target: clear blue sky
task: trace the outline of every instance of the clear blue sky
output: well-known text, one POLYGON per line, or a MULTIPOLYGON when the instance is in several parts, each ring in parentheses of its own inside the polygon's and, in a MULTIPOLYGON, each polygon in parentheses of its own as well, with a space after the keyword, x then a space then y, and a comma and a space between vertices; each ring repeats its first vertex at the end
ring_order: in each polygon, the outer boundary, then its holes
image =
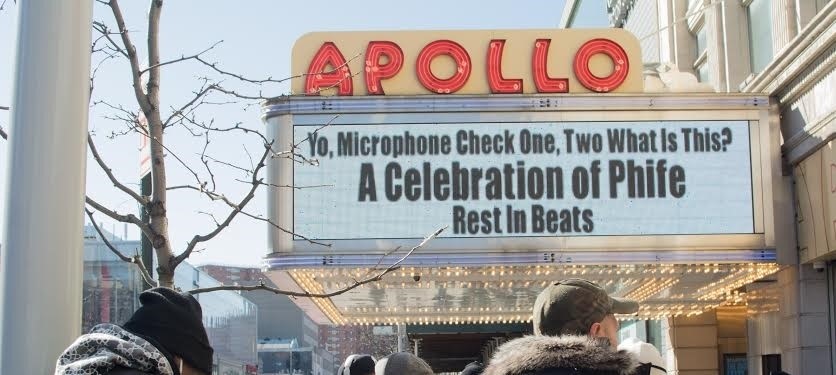
MULTIPOLYGON (((295 40, 304 33, 316 31, 365 30, 555 28, 559 22, 565 0, 535 0, 513 1, 485 0, 454 0, 392 1, 370 0, 344 2, 326 1, 321 2, 248 0, 235 2, 214 0, 166 1, 162 15, 161 32, 162 61, 197 52, 220 40, 225 41, 208 55, 211 60, 219 62, 224 68, 254 77, 284 77, 290 74, 290 51, 295 40)), ((223 234, 204 246, 205 250, 192 256, 190 262, 198 264, 213 262, 229 264, 256 265, 266 252, 266 224, 241 217, 223 234)), ((89 123, 100 151, 122 181, 134 184, 138 175, 138 139, 131 135, 110 141, 106 136, 119 128, 118 124, 103 118, 109 112, 100 107, 93 107, 89 123)), ((210 231, 214 225, 209 217, 198 214, 196 210, 206 210, 221 216, 227 211, 223 205, 212 205, 205 199, 194 194, 173 192, 168 195, 172 243, 178 251, 195 234, 210 231)), ((7 1, 4 10, 0 11, 0 82, 0 105, 10 105, 16 29, 16 10, 13 1, 7 1)), ((136 108, 130 85, 130 74, 124 61, 107 63, 97 76, 94 100, 104 98, 129 108, 136 108)), ((162 100, 166 107, 182 104, 197 86, 195 65, 183 64, 165 68, 162 75, 162 100)), ((89 160, 87 190, 89 195, 107 203, 121 212, 136 212, 136 205, 107 182, 97 165, 89 160)), ((262 127, 258 108, 243 109, 239 106, 228 106, 221 109, 204 111, 204 120, 213 117, 219 126, 241 122, 252 127, 262 127)), ((258 153, 258 143, 231 136, 213 141, 211 149, 218 158, 249 164, 242 143, 253 153, 258 153)), ((147 1, 125 0, 122 5, 128 25, 143 56, 147 1)), ((183 157, 194 160, 203 143, 175 130, 165 142, 183 157)), ((604 0, 584 0, 595 5, 577 16, 576 25, 582 27, 606 27, 604 0)), ((246 186, 233 180, 243 177, 241 173, 219 167, 223 189, 233 198, 243 196, 246 186)), ((186 171, 168 157, 170 185, 192 181, 186 171)), ((0 142, 0 186, 5 193, 6 144, 0 142)), ((94 7, 94 19, 113 23, 109 9, 97 3, 94 7)), ((265 214, 265 199, 262 191, 250 205, 250 212, 265 214)), ((287 84, 268 87, 265 95, 277 95, 288 92, 287 84)), ((104 227, 122 236, 124 227, 104 219, 104 227)), ((7 112, 0 112, 0 125, 7 129, 9 124, 7 112)), ((138 232, 129 227, 128 238, 138 239, 138 232)))

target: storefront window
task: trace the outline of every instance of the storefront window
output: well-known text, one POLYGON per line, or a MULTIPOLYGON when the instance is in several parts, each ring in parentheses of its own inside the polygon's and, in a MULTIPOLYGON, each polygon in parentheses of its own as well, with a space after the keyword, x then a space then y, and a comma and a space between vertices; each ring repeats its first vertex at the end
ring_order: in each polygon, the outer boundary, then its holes
POLYGON ((748 3, 747 10, 749 33, 750 61, 752 73, 759 73, 771 62, 773 55, 771 26, 772 22, 771 5, 771 0, 753 0, 748 3))
POLYGON ((777 373, 781 370, 781 354, 771 354, 767 355, 762 355, 762 375, 771 375, 777 373))
POLYGON ((743 354, 725 354, 723 358, 723 367, 725 375, 748 375, 748 362, 746 354, 742 353, 743 354))

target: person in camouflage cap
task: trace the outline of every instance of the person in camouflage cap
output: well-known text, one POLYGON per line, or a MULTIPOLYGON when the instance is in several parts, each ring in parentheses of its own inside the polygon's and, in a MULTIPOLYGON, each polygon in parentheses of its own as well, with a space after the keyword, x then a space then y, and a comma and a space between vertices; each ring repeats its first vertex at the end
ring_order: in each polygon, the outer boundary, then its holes
POLYGON ((637 302, 630 300, 610 297, 603 288, 592 282, 581 279, 569 279, 556 282, 541 292, 536 299, 533 311, 534 334, 539 335, 555 336, 564 335, 588 335, 592 337, 607 337, 613 347, 618 347, 618 323, 613 314, 634 314, 638 312, 639 307, 637 302))
POLYGON ((534 335, 512 340, 499 347, 482 375, 548 375, 561 374, 584 375, 632 375, 639 364, 637 358, 623 350, 617 350, 618 340, 618 323, 613 314, 635 314, 638 310, 638 304, 634 301, 610 297, 603 288, 592 282, 580 279, 569 279, 555 282, 540 293, 536 299, 533 311, 534 335))

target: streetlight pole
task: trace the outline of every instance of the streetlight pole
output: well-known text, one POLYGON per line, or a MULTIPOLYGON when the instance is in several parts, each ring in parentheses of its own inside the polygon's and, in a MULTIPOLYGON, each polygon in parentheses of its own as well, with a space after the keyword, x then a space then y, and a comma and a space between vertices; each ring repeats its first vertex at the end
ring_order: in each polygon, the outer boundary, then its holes
POLYGON ((90 65, 92 0, 57 1, 47 0, 17 1, 18 17, 17 49, 11 107, 7 177, 6 206, 2 222, 5 228, 0 263, 0 374, 53 374, 57 357, 80 334, 82 291, 82 244, 90 65))

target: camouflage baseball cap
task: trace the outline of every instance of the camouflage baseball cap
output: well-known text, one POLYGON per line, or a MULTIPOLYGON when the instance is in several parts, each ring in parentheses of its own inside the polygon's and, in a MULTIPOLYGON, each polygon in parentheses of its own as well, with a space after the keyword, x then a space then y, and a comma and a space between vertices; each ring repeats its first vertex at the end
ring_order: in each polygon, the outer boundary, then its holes
POLYGON ((536 299, 533 311, 534 334, 553 336, 569 334, 586 335, 593 323, 600 322, 609 314, 633 314, 637 312, 639 307, 637 301, 610 297, 603 288, 592 282, 581 279, 566 279, 554 283, 541 292, 536 299))

